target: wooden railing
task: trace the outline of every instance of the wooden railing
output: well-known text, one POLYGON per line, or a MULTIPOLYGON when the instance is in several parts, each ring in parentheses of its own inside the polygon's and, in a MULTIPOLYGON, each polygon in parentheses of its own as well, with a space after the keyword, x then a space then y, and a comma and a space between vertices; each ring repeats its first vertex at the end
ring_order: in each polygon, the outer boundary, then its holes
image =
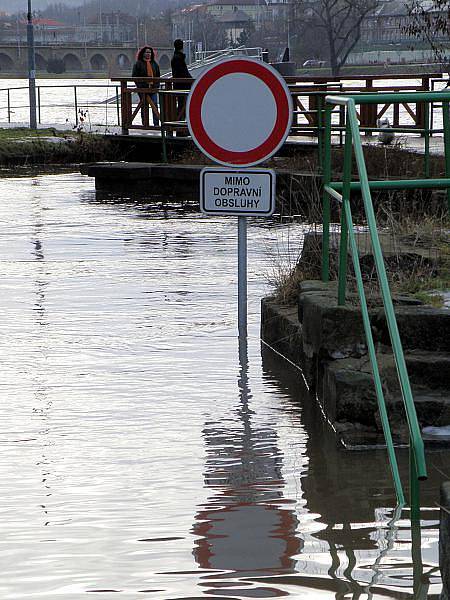
MULTIPOLYGON (((431 73, 415 77, 401 74, 391 75, 353 76, 347 79, 328 77, 285 77, 292 95, 294 108, 294 115, 291 135, 311 134, 316 135, 322 127, 321 118, 325 96, 329 94, 349 94, 422 92, 431 90, 432 80, 442 79, 442 73, 431 73), (390 81, 389 85, 376 83, 390 81)), ((123 133, 127 134, 130 129, 153 130, 161 131, 161 126, 156 127, 150 124, 151 111, 155 110, 164 131, 187 131, 185 112, 187 90, 193 81, 188 79, 144 78, 115 78, 111 81, 120 82, 121 96, 121 125, 123 133), (148 96, 153 91, 159 93, 159 107, 155 106, 148 96), (135 83, 150 84, 151 88, 136 87, 135 83), (142 124, 134 123, 140 113, 142 117, 142 124), (133 102, 133 93, 135 97, 137 102, 133 102)), ((426 117, 424 103, 420 102, 389 103, 381 102, 377 104, 361 104, 358 116, 361 129, 367 134, 377 127, 377 121, 393 106, 391 126, 397 128, 424 130, 426 117), (400 107, 404 108, 403 115, 409 115, 412 124, 402 120, 400 107)), ((344 117, 341 113, 337 127, 344 128, 344 117)))
POLYGON ((113 78, 112 81, 120 83, 121 109, 121 125, 123 134, 128 134, 130 129, 151 130, 161 130, 161 126, 150 125, 152 111, 156 113, 159 121, 164 124, 170 122, 183 123, 179 126, 186 130, 185 115, 185 102, 181 99, 186 95, 182 90, 173 88, 183 88, 187 90, 192 83, 192 79, 175 79, 142 77, 140 78, 113 78), (159 98, 159 103, 156 107, 149 95, 157 91, 159 98), (139 121, 141 115, 142 124, 138 124, 135 120, 139 121))
MULTIPOLYGON (((430 91, 433 80, 442 79, 442 73, 433 73, 416 77, 409 75, 395 75, 353 76, 346 79, 327 77, 317 77, 313 79, 305 77, 289 77, 285 78, 293 96, 294 104, 294 123, 293 134, 305 131, 299 124, 298 114, 305 114, 307 129, 316 129, 320 125, 318 113, 324 105, 324 97, 328 94, 334 94, 400 93, 410 91, 430 91), (389 85, 383 84, 386 80, 397 82, 389 85), (307 95, 307 102, 301 99, 307 95), (376 84, 381 81, 381 85, 376 84)), ((358 115, 360 126, 366 133, 370 133, 370 128, 376 128, 378 119, 382 118, 392 105, 393 109, 391 127, 401 128, 423 129, 425 124, 425 108, 424 103, 402 103, 401 105, 413 121, 412 125, 401 121, 400 104, 387 104, 381 101, 380 104, 366 105, 361 105, 358 115)), ((342 114, 339 120, 340 127, 344 125, 344 118, 342 114)))

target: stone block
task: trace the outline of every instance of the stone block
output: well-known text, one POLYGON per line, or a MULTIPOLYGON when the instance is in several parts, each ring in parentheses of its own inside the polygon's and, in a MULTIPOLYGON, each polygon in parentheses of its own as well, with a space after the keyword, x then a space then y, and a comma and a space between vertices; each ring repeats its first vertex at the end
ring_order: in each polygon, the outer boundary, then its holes
POLYGON ((306 356, 311 358, 316 355, 322 358, 338 359, 354 356, 358 357, 364 355, 367 351, 364 328, 361 315, 359 309, 350 305, 338 306, 336 297, 319 292, 310 292, 301 295, 299 301, 299 312, 303 327, 303 350, 306 356))
POLYGON ((302 351, 302 328, 297 318, 295 307, 284 307, 272 302, 270 298, 263 298, 261 305, 262 312, 261 327, 261 339, 272 347, 272 348, 286 357, 299 367, 303 365, 304 359, 302 351))
POLYGON ((315 362, 308 359, 303 353, 302 334, 302 327, 297 318, 297 311, 295 307, 287 307, 281 306, 276 303, 270 298, 263 298, 261 305, 261 339, 278 352, 289 360, 302 371, 307 384, 310 388, 314 388, 317 375, 317 370, 315 362))
MULTIPOLYGON (((417 349, 436 352, 450 352, 450 311, 446 308, 435 308, 427 306, 396 306, 395 312, 401 340, 404 350, 410 350, 417 349)), ((372 320, 372 324, 376 328, 379 341, 386 346, 390 346, 390 340, 386 317, 383 311, 379 311, 372 320)))
POLYGON ((325 282, 318 280, 304 280, 299 285, 299 294, 310 292, 334 292, 337 294, 337 281, 325 282))
POLYGON ((377 429, 377 421, 375 417, 377 410, 377 403, 374 385, 369 365, 364 364, 365 368, 361 368, 361 362, 354 359, 344 359, 346 360, 332 361, 325 365, 323 375, 322 405, 325 413, 330 422, 361 424, 377 429))
POLYGON ((432 390, 441 389, 450 392, 450 354, 433 352, 416 351, 404 354, 411 383, 424 386, 432 390))

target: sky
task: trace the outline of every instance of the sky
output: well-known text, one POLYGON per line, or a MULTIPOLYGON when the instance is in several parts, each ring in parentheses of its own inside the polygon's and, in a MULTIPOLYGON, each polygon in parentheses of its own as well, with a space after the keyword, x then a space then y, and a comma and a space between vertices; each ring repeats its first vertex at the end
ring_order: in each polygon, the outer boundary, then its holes
MULTIPOLYGON (((81 6, 85 3, 89 3, 89 0, 32 0, 32 10, 41 10, 45 8, 50 4, 64 4, 70 7, 76 7, 81 6)), ((4 11, 11 14, 15 14, 19 11, 25 13, 27 12, 27 0, 0 0, 0 11, 4 11)), ((142 0, 142 3, 158 12, 162 9, 166 8, 170 5, 174 6, 187 4, 187 0, 142 0)), ((105 7, 109 6, 107 0, 98 0, 105 7)), ((126 7, 122 10, 126 11, 126 7)))

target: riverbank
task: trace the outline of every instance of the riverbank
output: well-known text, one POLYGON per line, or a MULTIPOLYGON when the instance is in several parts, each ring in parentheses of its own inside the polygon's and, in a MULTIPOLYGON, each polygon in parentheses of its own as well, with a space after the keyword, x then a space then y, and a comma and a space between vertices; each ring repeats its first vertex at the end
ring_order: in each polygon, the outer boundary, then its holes
MULTIPOLYGON (((441 63, 421 64, 396 64, 379 64, 357 65, 345 65, 340 72, 340 77, 343 78, 354 76, 369 75, 384 75, 388 78, 393 75, 397 75, 399 71, 403 74, 408 75, 419 75, 434 72, 445 72, 442 67, 441 63)), ((329 68, 325 67, 306 68, 298 67, 296 72, 300 76, 322 76, 326 77, 331 76, 331 72, 329 68)))
POLYGON ((68 130, 62 131, 52 128, 33 130, 25 128, 0 129, 0 166, 58 164, 64 165, 85 162, 119 159, 122 155, 116 145, 103 135, 87 134, 81 131, 68 130))
MULTIPOLYGON (((439 72, 443 71, 441 63, 399 64, 371 64, 362 65, 346 65, 341 69, 340 76, 383 75, 396 75, 400 70, 402 73, 415 75, 425 74, 431 72, 439 72)), ((43 79, 54 80, 71 78, 74 79, 99 79, 110 80, 111 77, 127 77, 131 74, 129 70, 122 70, 112 74, 108 72, 97 71, 93 72, 85 71, 73 71, 61 73, 49 73, 46 71, 38 71, 36 75, 38 79, 43 79)), ((331 76, 331 72, 329 68, 325 67, 303 68, 300 63, 296 69, 297 75, 326 76, 331 76)), ((5 79, 25 79, 29 76, 27 72, 17 73, 5 71, 0 71, 0 80, 5 79)))

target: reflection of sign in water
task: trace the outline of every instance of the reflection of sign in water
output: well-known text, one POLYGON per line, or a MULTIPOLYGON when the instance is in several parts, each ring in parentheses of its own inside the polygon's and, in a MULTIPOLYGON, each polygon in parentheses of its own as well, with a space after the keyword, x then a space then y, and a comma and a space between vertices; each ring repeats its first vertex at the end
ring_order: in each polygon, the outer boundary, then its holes
POLYGON ((251 411, 248 404, 249 394, 247 373, 246 342, 241 340, 240 347, 241 368, 239 381, 240 401, 235 413, 239 420, 237 425, 206 424, 204 434, 208 456, 205 471, 205 483, 214 493, 196 515, 192 532, 201 537, 195 542, 194 555, 201 568, 227 571, 222 576, 229 579, 235 576, 257 576, 294 573, 295 569, 295 555, 300 552, 303 542, 297 535, 297 516, 283 501, 282 455, 277 444, 277 434, 271 426, 254 427, 251 420, 251 411))
POLYGON ((199 565, 203 568, 235 571, 240 575, 284 574, 294 572, 295 561, 292 557, 301 550, 301 542, 296 536, 297 519, 292 511, 283 509, 276 505, 251 503, 240 503, 230 489, 223 507, 217 509, 213 506, 197 513, 196 518, 199 523, 194 526, 194 533, 202 537, 197 541, 194 555, 199 565))

